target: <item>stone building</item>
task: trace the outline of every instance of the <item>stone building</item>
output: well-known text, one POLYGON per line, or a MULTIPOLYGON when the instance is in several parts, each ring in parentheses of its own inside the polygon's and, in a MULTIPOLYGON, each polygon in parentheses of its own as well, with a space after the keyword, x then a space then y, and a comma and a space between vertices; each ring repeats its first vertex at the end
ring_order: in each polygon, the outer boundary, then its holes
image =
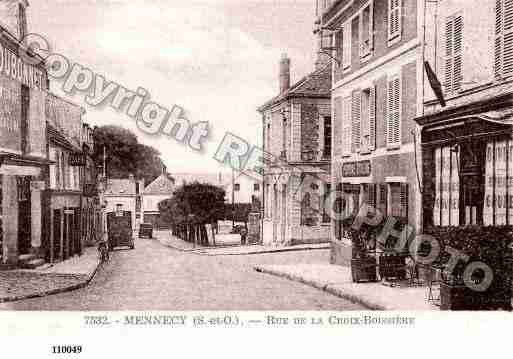
POLYGON ((144 180, 138 180, 132 174, 126 179, 107 179, 106 187, 104 193, 104 199, 106 203, 106 213, 114 212, 119 209, 132 212, 132 222, 133 230, 138 230, 139 224, 144 222, 144 214, 142 205, 144 198, 144 180))
POLYGON ((442 85, 439 97, 435 96, 427 80, 425 86, 425 113, 416 119, 421 127, 422 175, 423 186, 422 205, 424 226, 452 226, 475 225, 496 226, 513 224, 513 49, 513 0, 448 0, 427 6, 426 29, 426 57, 442 85))
MULTIPOLYGON (((422 103, 423 49, 421 45, 423 37, 422 25, 424 2, 415 0, 388 0, 384 1, 368 0, 340 0, 319 2, 317 26, 325 41, 324 48, 332 54, 333 60, 332 106, 333 110, 333 135, 332 186, 342 192, 341 211, 347 216, 354 214, 364 202, 386 214, 406 221, 420 230, 420 191, 416 165, 415 143, 418 139, 414 118, 422 114, 422 103)), ((341 220, 333 220, 334 252, 345 238, 341 220)))
POLYGON ((175 189, 175 180, 169 173, 163 173, 153 181, 144 189, 143 198, 143 203, 144 219, 145 223, 151 223, 157 229, 166 227, 166 224, 161 221, 160 216, 159 203, 172 197, 175 189))
POLYGON ((330 191, 331 127, 331 105, 330 98, 331 76, 331 67, 322 56, 317 62, 315 70, 291 86, 290 81, 290 60, 284 55, 280 62, 280 93, 258 109, 262 116, 264 151, 277 161, 266 159, 263 176, 263 243, 267 245, 286 245, 306 243, 328 242, 330 238, 330 221, 322 209, 322 199, 330 191), (301 185, 307 177, 309 185, 301 185))
POLYGON ((7 268, 17 266, 23 256, 43 255, 45 250, 44 234, 45 212, 41 210, 45 201, 45 190, 47 186, 48 168, 45 117, 45 94, 48 89, 47 75, 43 65, 34 66, 23 62, 20 56, 20 40, 28 30, 25 13, 28 2, 10 0, 1 2, 0 9, 0 105, 0 267, 7 268))

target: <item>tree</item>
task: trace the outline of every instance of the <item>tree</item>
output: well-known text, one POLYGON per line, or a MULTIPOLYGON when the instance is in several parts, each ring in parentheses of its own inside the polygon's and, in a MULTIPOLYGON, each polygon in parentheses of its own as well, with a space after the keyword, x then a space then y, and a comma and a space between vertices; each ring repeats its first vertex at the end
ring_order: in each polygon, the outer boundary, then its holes
POLYGON ((185 184, 175 190, 172 198, 163 201, 159 203, 159 211, 164 222, 176 225, 187 223, 203 224, 215 222, 222 214, 224 210, 225 192, 223 188, 208 184, 194 182, 190 184, 185 184))
POLYGON ((103 126, 95 128, 93 134, 95 146, 95 150, 93 157, 96 166, 103 166, 103 151, 105 147, 107 158, 107 175, 111 178, 127 178, 131 173, 137 178, 145 179, 145 183, 150 183, 161 174, 164 167, 163 162, 160 157, 160 152, 152 147, 139 143, 135 134, 128 130, 118 126, 103 126))

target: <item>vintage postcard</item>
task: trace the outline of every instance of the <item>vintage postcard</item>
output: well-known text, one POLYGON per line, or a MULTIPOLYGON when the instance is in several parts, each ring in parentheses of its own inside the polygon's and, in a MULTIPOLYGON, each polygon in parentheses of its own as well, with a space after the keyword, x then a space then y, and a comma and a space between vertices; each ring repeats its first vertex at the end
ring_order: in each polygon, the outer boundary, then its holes
MULTIPOLYGON (((41 340, 48 357, 96 356, 108 344, 86 345, 89 334, 112 331, 130 338, 160 330, 191 341, 197 329, 238 329, 234 338, 248 338, 245 329, 281 328, 290 335, 293 328, 326 330, 349 338, 361 329, 402 330, 403 336, 432 320, 494 320, 511 325, 513 262, 513 0, 0 0, 0 337, 13 339, 41 332, 72 336, 81 340, 41 340)), ((16 354, 29 355, 39 344, 30 347, 17 346, 16 354)), ((456 331, 454 321, 443 329, 456 331)))

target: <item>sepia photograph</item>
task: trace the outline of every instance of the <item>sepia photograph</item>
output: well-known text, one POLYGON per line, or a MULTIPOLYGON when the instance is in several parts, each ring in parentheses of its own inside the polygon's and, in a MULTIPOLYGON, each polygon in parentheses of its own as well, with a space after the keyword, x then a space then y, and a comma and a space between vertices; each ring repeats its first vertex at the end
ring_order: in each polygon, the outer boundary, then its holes
MULTIPOLYGON (((422 317, 472 312, 509 320, 512 308, 513 248, 513 0, 0 0, 0 316, 47 313, 59 319, 71 311, 84 328, 179 327, 394 327, 413 328, 422 317)), ((80 354, 84 348, 56 342, 50 354, 80 354)))

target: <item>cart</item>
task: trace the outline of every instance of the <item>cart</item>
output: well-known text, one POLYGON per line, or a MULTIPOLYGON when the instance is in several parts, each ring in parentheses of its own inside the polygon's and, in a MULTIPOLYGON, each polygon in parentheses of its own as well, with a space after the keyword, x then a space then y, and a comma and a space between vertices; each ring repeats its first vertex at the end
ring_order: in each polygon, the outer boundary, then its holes
POLYGON ((116 212, 111 212, 107 214, 107 229, 108 233, 109 249, 112 250, 117 247, 123 247, 125 246, 131 249, 135 248, 132 225, 132 212, 128 211, 118 211, 116 212))

